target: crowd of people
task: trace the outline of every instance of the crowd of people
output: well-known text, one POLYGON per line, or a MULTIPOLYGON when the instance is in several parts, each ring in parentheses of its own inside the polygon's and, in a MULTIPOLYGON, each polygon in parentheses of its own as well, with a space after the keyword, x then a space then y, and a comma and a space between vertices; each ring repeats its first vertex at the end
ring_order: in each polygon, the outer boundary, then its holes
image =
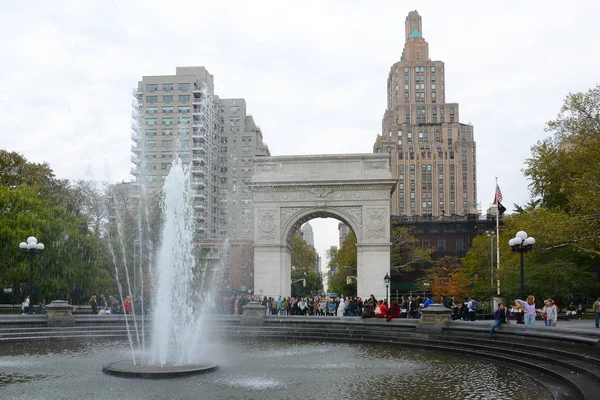
POLYGON ((108 302, 103 295, 98 296, 93 294, 88 303, 91 308, 91 313, 103 315, 108 314, 131 314, 135 313, 137 315, 147 314, 147 308, 139 295, 133 302, 130 296, 126 296, 122 303, 114 296, 109 296, 108 302))
MULTIPOLYGON (((250 302, 256 302, 264 306, 266 315, 345 316, 367 318, 384 318, 388 321, 395 318, 420 319, 422 310, 435 302, 431 296, 402 296, 389 305, 386 299, 376 299, 374 294, 364 301, 361 297, 325 296, 295 297, 262 297, 251 295, 229 295, 221 298, 216 305, 216 311, 223 314, 238 315, 243 314, 243 307, 250 302)), ((489 333, 490 337, 499 325, 515 320, 516 324, 534 325, 539 315, 546 326, 553 327, 557 325, 559 309, 554 300, 550 298, 544 300, 542 308, 536 308, 535 297, 531 295, 524 300, 516 299, 512 308, 501 302, 494 312, 494 323, 489 333)), ((129 295, 121 302, 114 296, 109 296, 108 302, 103 295, 93 295, 89 301, 92 314, 148 314, 147 301, 143 301, 139 295, 133 302, 129 295)), ((452 320, 475 321, 480 310, 478 302, 472 297, 465 297, 462 302, 457 303, 454 296, 441 297, 438 302, 451 310, 452 320)), ((576 306, 571 302, 565 311, 568 319, 575 318, 582 319, 585 311, 581 302, 576 306)), ((595 327, 600 329, 600 296, 593 305, 593 311, 595 315, 595 327)), ((21 307, 24 315, 30 313, 30 298, 26 295, 21 307)), ((46 312, 46 299, 39 304, 42 313, 46 312)))
POLYGON ((390 303, 385 299, 376 299, 374 295, 365 300, 358 296, 354 297, 331 296, 289 297, 279 296, 275 298, 266 296, 262 298, 250 295, 234 295, 223 297, 219 311, 224 314, 242 314, 244 305, 251 301, 258 302, 265 307, 265 315, 298 315, 321 316, 350 316, 366 318, 385 318, 389 320, 393 318, 420 318, 422 309, 433 303, 433 299, 428 296, 424 300, 419 296, 404 296, 390 303))

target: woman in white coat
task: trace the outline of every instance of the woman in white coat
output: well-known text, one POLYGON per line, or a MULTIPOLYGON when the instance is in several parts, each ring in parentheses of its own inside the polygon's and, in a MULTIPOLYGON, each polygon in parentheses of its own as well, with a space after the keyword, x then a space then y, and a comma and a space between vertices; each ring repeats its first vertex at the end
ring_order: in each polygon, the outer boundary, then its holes
POLYGON ((345 308, 346 307, 344 298, 340 296, 340 300, 339 305, 337 311, 337 316, 344 316, 344 312, 345 308))

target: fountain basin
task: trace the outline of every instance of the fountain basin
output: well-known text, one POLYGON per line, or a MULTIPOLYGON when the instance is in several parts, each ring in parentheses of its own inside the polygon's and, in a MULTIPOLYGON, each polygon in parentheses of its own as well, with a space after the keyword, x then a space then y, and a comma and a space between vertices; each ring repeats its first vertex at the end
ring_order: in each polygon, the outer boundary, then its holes
POLYGON ((134 364, 132 360, 117 361, 104 365, 102 369, 104 373, 115 376, 130 378, 145 379, 166 379, 183 377, 208 373, 218 369, 218 365, 212 364, 208 364, 204 365, 200 364, 193 365, 171 366, 162 367, 153 365, 146 365, 142 367, 141 363, 134 364))

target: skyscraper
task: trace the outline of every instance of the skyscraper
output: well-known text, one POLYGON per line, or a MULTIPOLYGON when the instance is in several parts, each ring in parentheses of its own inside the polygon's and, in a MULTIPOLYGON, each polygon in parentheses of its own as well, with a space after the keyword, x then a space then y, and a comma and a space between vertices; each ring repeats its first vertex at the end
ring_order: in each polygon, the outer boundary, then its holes
POLYGON ((422 215, 427 216, 460 215, 477 213, 476 163, 476 148, 473 125, 459 122, 459 103, 446 103, 444 62, 430 60, 428 44, 423 36, 422 21, 417 11, 410 11, 405 22, 405 42, 401 59, 391 66, 387 82, 387 105, 382 122, 382 133, 378 136, 374 145, 374 152, 386 152, 391 154, 392 174, 398 181, 396 189, 392 196, 392 214, 409 216, 422 215))
POLYGON ((246 103, 244 99, 221 99, 214 94, 214 77, 203 67, 177 67, 175 75, 144 76, 134 91, 134 111, 132 161, 135 166, 131 171, 140 185, 151 195, 158 193, 176 155, 191 167, 196 226, 200 238, 221 238, 252 239, 252 216, 251 195, 248 188, 253 166, 253 157, 270 155, 268 147, 263 141, 262 133, 251 116, 246 114, 246 103))

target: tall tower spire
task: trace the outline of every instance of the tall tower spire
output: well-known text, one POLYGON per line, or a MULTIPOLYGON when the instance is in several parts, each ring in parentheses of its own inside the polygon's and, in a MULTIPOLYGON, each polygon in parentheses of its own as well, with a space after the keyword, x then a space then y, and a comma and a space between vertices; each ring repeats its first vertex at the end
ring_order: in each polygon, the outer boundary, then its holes
POLYGON ((391 66, 387 81, 387 105, 382 122, 382 134, 377 137, 373 152, 388 152, 391 156, 392 172, 397 181, 396 191, 392 195, 392 215, 427 216, 464 215, 477 213, 476 160, 476 150, 473 125, 460 123, 458 103, 446 103, 445 92, 444 62, 429 59, 428 44, 422 35, 422 20, 417 11, 411 11, 405 19, 405 41, 401 60, 391 66))
POLYGON ((417 34, 422 37, 423 32, 422 29, 422 22, 421 17, 416 10, 410 12, 406 18, 405 23, 405 41, 408 41, 408 39, 417 34))
POLYGON ((405 23, 405 42, 403 51, 401 61, 429 61, 428 44, 423 37, 422 32, 422 22, 421 17, 416 10, 410 12, 406 18, 405 23))

